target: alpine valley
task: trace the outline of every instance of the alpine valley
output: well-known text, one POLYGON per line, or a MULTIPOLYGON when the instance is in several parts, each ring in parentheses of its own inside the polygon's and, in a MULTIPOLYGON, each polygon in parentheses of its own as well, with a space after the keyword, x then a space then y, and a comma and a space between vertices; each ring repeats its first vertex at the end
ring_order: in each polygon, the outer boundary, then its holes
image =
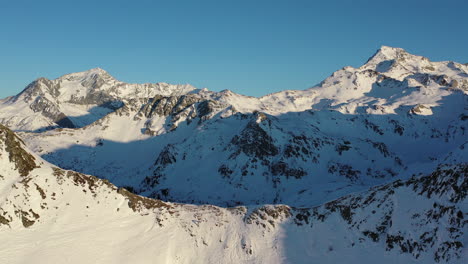
POLYGON ((467 263, 468 187, 468 65, 450 61, 433 62, 424 57, 410 54, 403 49, 383 46, 361 68, 344 67, 317 85, 305 90, 287 90, 258 98, 241 95, 228 90, 215 92, 187 85, 155 84, 130 84, 119 81, 100 68, 65 75, 54 80, 39 77, 17 95, 0 100, 0 173, 0 263, 383 263, 467 263))

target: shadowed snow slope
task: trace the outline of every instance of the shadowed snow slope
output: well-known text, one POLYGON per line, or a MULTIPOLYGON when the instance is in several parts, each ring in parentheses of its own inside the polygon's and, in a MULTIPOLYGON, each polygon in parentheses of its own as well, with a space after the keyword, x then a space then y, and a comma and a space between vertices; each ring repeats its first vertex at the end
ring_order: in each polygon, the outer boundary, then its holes
POLYGON ((28 150, 17 136, 6 127, 0 126, 0 253, 2 263, 229 263, 376 263, 466 263, 466 244, 467 204, 466 197, 468 164, 442 166, 427 176, 414 177, 405 181, 396 181, 311 208, 296 208, 284 205, 244 206, 224 208, 209 205, 199 206, 170 203, 138 196, 95 177, 61 169, 50 164, 28 150))

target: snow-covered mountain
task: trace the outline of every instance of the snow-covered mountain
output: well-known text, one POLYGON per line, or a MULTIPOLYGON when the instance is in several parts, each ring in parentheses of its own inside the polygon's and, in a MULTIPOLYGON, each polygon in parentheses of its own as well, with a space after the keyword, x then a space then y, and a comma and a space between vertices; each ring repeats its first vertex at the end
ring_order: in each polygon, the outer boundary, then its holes
POLYGON ((122 106, 123 101, 135 98, 160 96, 170 96, 183 94, 196 89, 189 85, 172 85, 164 83, 148 84, 129 84, 121 82, 115 79, 105 71, 99 68, 95 68, 84 72, 68 74, 54 80, 49 80, 45 78, 40 78, 32 82, 18 95, 4 99, 1 103, 1 110, 0 119, 2 123, 18 130, 32 131, 63 127, 73 128, 87 125, 99 119, 122 106))
POLYGON ((198 90, 188 85, 182 86, 163 84, 146 85, 128 84, 117 81, 101 69, 66 75, 55 80, 38 79, 18 95, 5 99, 0 106, 0 116, 5 124, 18 131, 31 149, 48 161, 64 168, 98 176, 140 194, 169 201, 221 205, 283 203, 293 206, 307 207, 320 204, 347 194, 398 179, 407 179, 414 174, 429 173, 441 163, 456 163, 468 161, 466 152, 468 109, 468 66, 453 62, 432 62, 421 56, 412 55, 401 49, 384 46, 360 68, 346 67, 336 72, 317 86, 301 91, 285 91, 257 98, 240 95, 229 91, 214 92, 204 89, 198 90))
POLYGON ((0 244, 0 255, 4 263, 144 263, 374 263, 464 263, 468 257, 465 246, 468 241, 465 233, 467 222, 468 163, 440 167, 431 174, 403 181, 399 180, 310 208, 298 208, 285 205, 242 206, 227 208, 205 205, 199 206, 164 202, 135 195, 104 180, 88 175, 61 169, 49 163, 27 149, 22 140, 6 127, 0 125, 0 244))

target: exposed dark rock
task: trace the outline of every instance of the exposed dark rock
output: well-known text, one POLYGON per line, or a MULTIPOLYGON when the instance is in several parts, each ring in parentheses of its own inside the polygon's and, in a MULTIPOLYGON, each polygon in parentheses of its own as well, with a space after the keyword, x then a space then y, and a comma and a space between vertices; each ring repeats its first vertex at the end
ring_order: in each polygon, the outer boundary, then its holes
POLYGON ((308 174, 301 168, 290 168, 288 164, 284 162, 280 161, 279 162, 273 163, 271 167, 271 173, 276 176, 276 175, 280 175, 288 177, 286 178, 293 177, 299 179, 308 174))
POLYGON ((231 140, 231 144, 236 146, 244 153, 248 156, 252 157, 256 157, 261 159, 270 156, 274 156, 278 154, 278 148, 273 144, 273 140, 268 133, 264 130, 254 121, 250 121, 241 133, 237 135, 231 140))
POLYGON ((218 171, 223 178, 230 178, 233 172, 233 170, 229 169, 229 167, 223 164, 224 165, 221 165, 218 169, 218 171))
POLYGON ((145 117, 150 118, 155 115, 164 116, 175 115, 188 107, 197 103, 200 99, 192 95, 184 95, 182 96, 174 96, 166 97, 158 96, 150 100, 147 104, 142 107, 141 111, 145 117))
POLYGON ((403 135, 404 131, 404 127, 399 124, 396 120, 390 120, 390 123, 394 125, 394 132, 400 135, 400 136, 403 135))
POLYGON ((215 101, 207 100, 206 101, 200 102, 197 106, 197 107, 198 116, 201 118, 208 116, 209 114, 213 112, 217 104, 215 101))
POLYGON ((383 135, 384 133, 382 129, 377 125, 367 119, 364 120, 365 127, 371 129, 376 133, 380 135, 383 135))
POLYGON ((150 209, 155 209, 159 208, 170 209, 174 207, 170 205, 159 200, 153 199, 148 198, 136 195, 123 188, 120 188, 116 191, 120 194, 126 197, 128 201, 128 206, 134 211, 141 211, 145 209, 149 210, 150 209))
POLYGON ((34 225, 37 219, 39 219, 39 215, 30 209, 29 212, 24 211, 20 210, 15 211, 15 212, 21 219, 22 223, 25 228, 29 228, 30 226, 34 225))
POLYGON ((444 168, 439 168, 434 172, 430 175, 419 179, 412 179, 407 183, 413 185, 415 190, 419 191, 420 195, 426 195, 429 199, 434 195, 443 195, 445 194, 450 195, 450 201, 455 203, 460 201, 466 198, 468 190, 468 164, 466 163, 458 166, 454 169, 450 167, 444 168))
POLYGON ((338 144, 336 147, 336 151, 340 154, 338 155, 343 155, 341 154, 345 151, 347 151, 351 149, 351 146, 343 144, 338 144))
POLYGON ((24 149, 24 142, 18 137, 8 128, 0 124, 0 146, 4 145, 5 149, 9 156, 9 160, 15 164, 15 167, 19 172, 21 176, 26 176, 34 169, 38 167, 33 156, 24 149))
POLYGON ((55 104, 45 98, 46 97, 39 96, 30 104, 30 108, 35 112, 39 112, 40 113, 44 116, 48 118, 59 125, 59 126, 67 128, 74 128, 76 127, 73 123, 66 115, 61 112, 55 104))
POLYGON ((380 142, 374 142, 369 140, 368 142, 370 142, 375 149, 379 150, 380 154, 381 152, 384 157, 389 157, 391 154, 388 149, 386 145, 384 143, 380 142))
POLYGON ((173 146, 174 145, 169 144, 161 151, 158 157, 155 162, 155 165, 158 165, 162 167, 162 168, 168 165, 176 162, 176 158, 174 154, 173 153, 175 150, 173 146))
POLYGON ((360 170, 356 170, 351 166, 347 164, 343 164, 334 162, 331 162, 328 166, 328 172, 334 174, 338 173, 337 174, 345 177, 351 180, 356 180, 358 179, 361 172, 360 170))
POLYGON ((9 225, 10 221, 11 220, 9 220, 5 217, 0 214, 0 224, 7 225, 9 225))

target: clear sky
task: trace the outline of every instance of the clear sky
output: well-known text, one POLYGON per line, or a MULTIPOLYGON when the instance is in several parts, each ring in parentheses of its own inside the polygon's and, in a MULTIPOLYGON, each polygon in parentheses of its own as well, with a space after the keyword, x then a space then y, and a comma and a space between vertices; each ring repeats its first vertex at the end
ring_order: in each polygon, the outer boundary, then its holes
POLYGON ((56 78, 64 74, 100 67, 121 81, 142 83, 147 82, 189 83, 199 88, 206 88, 216 91, 227 89, 247 95, 259 96, 285 89, 305 89, 314 85, 345 65, 360 66, 382 45, 401 47, 412 53, 428 57, 432 60, 451 60, 468 63, 468 0, 410 0, 374 1, 354 0, 345 1, 245 0, 168 0, 164 1, 112 0, 48 1, 0 0, 0 98, 16 94, 37 77, 56 78))

